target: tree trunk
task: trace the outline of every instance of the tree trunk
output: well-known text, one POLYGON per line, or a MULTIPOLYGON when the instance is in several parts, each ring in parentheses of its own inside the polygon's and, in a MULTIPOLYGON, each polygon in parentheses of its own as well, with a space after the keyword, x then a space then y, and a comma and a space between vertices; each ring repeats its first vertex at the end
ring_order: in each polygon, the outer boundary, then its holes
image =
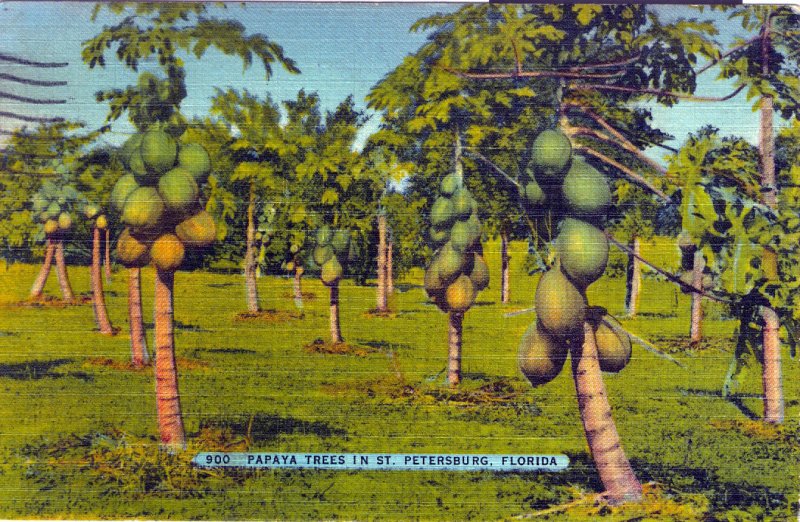
POLYGON ((303 296, 302 293, 302 276, 303 272, 302 265, 301 267, 296 260, 295 264, 293 286, 294 296, 295 300, 299 302, 300 305, 302 305, 303 296))
POLYGON ((137 267, 133 267, 128 270, 129 279, 128 298, 129 327, 130 331, 132 363, 135 367, 140 367, 149 363, 149 357, 143 320, 141 293, 141 269, 137 267))
POLYGON ((39 298, 42 294, 51 269, 55 248, 55 246, 52 240, 48 237, 44 261, 41 269, 31 289, 30 298, 35 299, 39 298))
POLYGON ((337 283, 330 287, 330 323, 331 343, 335 344, 343 342, 340 325, 339 308, 339 284, 337 283))
POLYGON ((93 307, 96 324, 100 333, 106 335, 113 335, 114 331, 109 319, 105 302, 104 297, 101 264, 101 246, 100 229, 93 227, 92 257, 90 274, 93 300, 93 307))
POLYGON ((637 236, 633 236, 630 245, 632 253, 628 255, 626 295, 625 303, 626 315, 631 318, 636 317, 638 310, 638 305, 641 287, 641 263, 638 257, 640 254, 640 241, 637 236))
POLYGON ((377 265, 377 302, 376 311, 380 313, 385 313, 388 311, 387 290, 387 244, 386 240, 387 236, 387 227, 386 216, 381 213, 377 216, 378 228, 378 242, 377 265))
POLYGON ((251 182, 247 215, 246 243, 245 264, 245 279, 247 299, 247 307, 248 311, 254 313, 260 311, 257 286, 256 267, 257 264, 255 242, 255 224, 254 220, 255 200, 255 186, 251 182))
POLYGON ((509 262, 510 260, 508 253, 508 233, 504 231, 500 233, 501 243, 501 303, 506 304, 510 302, 509 262))
POLYGON ((66 302, 70 302, 74 301, 74 295, 70 283, 65 262, 63 241, 59 239, 56 241, 55 252, 55 257, 58 280, 62 295, 62 299, 66 302))
POLYGON ((394 293, 393 266, 393 241, 390 236, 387 245, 387 262, 386 274, 387 284, 387 291, 390 295, 394 293))
POLYGON ((110 256, 110 233, 107 227, 104 230, 105 247, 104 256, 104 265, 106 282, 110 284, 112 276, 110 256))
POLYGON ((449 314, 448 345, 449 343, 448 366, 448 382, 451 387, 455 387, 459 385, 461 380, 461 360, 462 352, 463 312, 451 312, 449 314))
MULTIPOLYGON (((690 338, 690 343, 698 343, 702 338, 702 325, 703 319, 702 298, 702 294, 696 292, 692 292, 691 297, 691 315, 690 338)), ((694 252, 694 262, 692 274, 692 286, 698 289, 703 289, 703 273, 705 266, 705 260, 701 250, 699 249, 694 252)))
POLYGON ((157 269, 155 285, 154 332, 156 350, 155 357, 156 395, 158 423, 161 445, 170 451, 185 450, 185 435, 181 410, 174 346, 173 323, 173 299, 174 271, 164 271, 157 269))
MULTIPOLYGON (((779 334, 780 320, 775 310, 768 308, 762 308, 762 316, 764 320, 763 334, 763 349, 764 355, 762 380, 764 389, 764 422, 778 424, 783 422, 784 410, 781 371, 781 350, 779 334)), ((761 100, 760 117, 759 149, 761 162, 761 181, 764 203, 773 209, 777 208, 778 198, 775 169, 775 151, 773 118, 774 108, 773 96, 763 96, 761 100)), ((768 15, 761 33, 762 74, 766 77, 770 74, 771 20, 768 15)), ((766 247, 762 259, 763 269, 768 278, 779 280, 777 253, 766 247)))
POLYGON ((615 504, 641 500, 642 488, 625 454, 613 419, 600 369, 593 327, 588 323, 584 323, 584 340, 582 346, 575 345, 572 349, 572 369, 579 410, 590 452, 605 490, 604 495, 610 503, 615 504))

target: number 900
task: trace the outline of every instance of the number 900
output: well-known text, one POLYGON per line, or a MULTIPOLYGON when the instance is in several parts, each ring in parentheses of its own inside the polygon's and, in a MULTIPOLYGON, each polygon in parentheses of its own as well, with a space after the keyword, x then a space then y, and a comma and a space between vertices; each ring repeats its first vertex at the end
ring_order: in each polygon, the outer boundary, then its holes
POLYGON ((219 465, 226 464, 230 463, 230 455, 206 455, 206 464, 219 465))

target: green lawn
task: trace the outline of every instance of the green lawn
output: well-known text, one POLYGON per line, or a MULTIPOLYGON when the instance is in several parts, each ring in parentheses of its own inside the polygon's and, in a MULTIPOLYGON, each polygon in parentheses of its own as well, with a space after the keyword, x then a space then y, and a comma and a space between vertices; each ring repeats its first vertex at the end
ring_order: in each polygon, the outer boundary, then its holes
MULTIPOLYGON (((243 277, 202 272, 176 274, 175 320, 183 408, 190 450, 228 448, 268 451, 405 453, 566 453, 572 461, 566 473, 540 474, 370 471, 199 471, 187 466, 187 457, 157 454, 153 371, 134 372, 122 367, 130 356, 126 307, 126 273, 120 269, 106 288, 111 321, 123 331, 110 339, 93 333, 92 306, 50 307, 16 306, 25 297, 39 267, 22 264, 0 269, 0 420, 0 518, 83 518, 412 519, 485 520, 509 518, 564 503, 601 489, 588 453, 568 370, 548 385, 532 390, 515 368, 517 343, 534 315, 503 316, 532 306, 536 278, 523 274, 524 244, 513 244, 512 304, 500 306, 497 245, 486 245, 493 281, 464 320, 463 392, 449 393, 445 381, 446 317, 426 301, 418 270, 401 283, 391 302, 398 316, 386 319, 364 315, 375 303, 375 288, 342 284, 342 333, 361 352, 348 355, 311 353, 303 346, 328 334, 327 290, 311 276, 304 279, 304 290, 317 296, 305 302, 305 318, 278 322, 235 320, 244 307, 243 277), (99 365, 104 358, 121 364, 99 365)), ((734 323, 712 308, 704 329, 709 341, 693 351, 687 348, 689 298, 670 285, 646 277, 639 318, 623 322, 627 328, 673 354, 686 368, 681 368, 636 346, 630 366, 606 380, 615 419, 628 455, 641 480, 662 493, 646 509, 652 519, 684 520, 701 513, 724 520, 753 520, 768 514, 779 520, 793 516, 798 484, 798 361, 783 358, 787 425, 778 429, 761 427, 760 377, 756 368, 746 375, 736 403, 718 396, 729 360, 734 323)), ((263 307, 294 312, 289 278, 265 277, 259 281, 263 307)), ((607 278, 591 287, 589 300, 621 315, 624 280, 607 278)), ((146 268, 143 277, 145 318, 152 317, 153 271, 146 268)), ((89 291, 87 268, 72 268, 70 273, 76 293, 89 291)), ((598 511, 553 512, 554 519, 592 519, 598 511)), ((605 510, 614 518, 631 519, 633 511, 605 510)), ((54 272, 45 292, 58 295, 54 272)))

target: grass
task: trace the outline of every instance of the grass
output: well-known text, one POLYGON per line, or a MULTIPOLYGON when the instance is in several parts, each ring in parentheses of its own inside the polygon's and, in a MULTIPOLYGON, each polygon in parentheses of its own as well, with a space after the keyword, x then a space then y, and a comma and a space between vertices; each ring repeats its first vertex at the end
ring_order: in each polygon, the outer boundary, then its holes
MULTIPOLYGON (((243 319, 244 289, 242 276, 180 272, 176 277, 176 342, 184 416, 191 451, 174 457, 157 452, 153 372, 130 369, 124 270, 116 272, 107 294, 110 317, 122 332, 112 339, 95 334, 91 306, 15 306, 24 299, 39 267, 19 264, 0 270, 0 494, 0 518, 424 519, 475 520, 505 519, 532 514, 551 520, 730 520, 785 519, 794 515, 800 457, 798 441, 798 362, 784 357, 786 425, 777 429, 761 425, 760 375, 756 368, 746 374, 736 401, 723 400, 719 392, 729 360, 735 323, 711 307, 704 330, 709 342, 688 349, 689 298, 666 283, 645 278, 640 317, 623 325, 678 358, 685 370, 637 347, 629 367, 605 379, 619 433, 639 478, 648 485, 645 502, 622 508, 609 508, 592 496, 601 490, 587 447, 576 407, 571 376, 566 371, 549 384, 533 390, 516 371, 516 343, 535 316, 503 314, 532 306, 536 278, 522 274, 525 245, 512 244, 512 303, 499 305, 497 245, 486 245, 493 281, 464 321, 464 383, 457 392, 445 388, 446 316, 427 303, 415 270, 392 297, 393 317, 374 317, 375 287, 342 286, 342 325, 347 349, 331 350, 314 341, 328 336, 327 289, 311 277, 304 278, 304 291, 315 293, 300 315, 287 295, 292 280, 268 276, 259 280, 262 304, 271 317, 243 319), (269 451, 401 453, 567 453, 572 463, 566 472, 549 474, 376 471, 198 471, 187 464, 195 450, 225 449, 269 451)), ((607 278, 590 288, 589 300, 622 316, 623 280, 607 278)), ((153 272, 143 270, 145 319, 152 317, 153 272)), ((88 270, 74 267, 69 274, 77 293, 88 291, 88 270)), ((58 295, 54 276, 45 292, 58 295)))

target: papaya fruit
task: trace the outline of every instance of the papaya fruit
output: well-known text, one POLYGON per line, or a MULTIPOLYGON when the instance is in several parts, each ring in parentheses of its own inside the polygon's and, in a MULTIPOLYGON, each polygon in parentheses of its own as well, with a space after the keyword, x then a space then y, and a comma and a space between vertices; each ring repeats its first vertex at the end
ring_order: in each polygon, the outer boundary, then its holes
POLYGON ((95 218, 98 214, 100 210, 98 206, 90 203, 84 207, 84 215, 87 219, 91 219, 95 218))
POLYGON ((559 336, 570 336, 582 332, 587 306, 585 297, 576 287, 562 272, 557 265, 541 275, 535 294, 535 308, 538 319, 542 326, 551 334, 559 336))
POLYGON ((480 291, 488 287, 490 279, 488 266, 482 256, 478 254, 474 254, 474 260, 472 269, 469 275, 470 278, 476 291, 480 291))
POLYGON ((442 280, 444 284, 448 284, 455 280, 467 267, 467 255, 463 252, 457 250, 448 242, 442 247, 437 255, 437 259, 439 271, 439 276, 442 280))
POLYGON ((328 245, 331 241, 333 237, 333 231, 326 224, 317 230, 316 237, 316 241, 318 245, 328 245))
POLYGON ((57 220, 61 213, 61 207, 58 203, 54 202, 47 207, 47 212, 48 216, 52 219, 57 220))
POLYGON ((531 180, 526 184, 524 186, 524 196, 528 204, 532 206, 538 206, 543 205, 546 199, 545 195, 542 189, 535 180, 531 180))
POLYGON ((197 184, 191 173, 180 167, 178 167, 170 170, 160 177, 158 184, 158 191, 163 201, 166 208, 174 213, 183 214, 187 213, 196 204, 199 191, 197 184))
POLYGON ((448 228, 453 222, 455 218, 452 201, 449 198, 441 197, 435 200, 430 212, 430 220, 433 227, 440 230, 448 228))
POLYGON ((349 231, 345 230, 338 230, 334 232, 330 243, 336 255, 341 257, 346 255, 349 249, 350 241, 350 235, 349 231))
POLYGON ((335 257, 333 248, 328 244, 323 245, 319 245, 315 247, 312 253, 313 260, 318 266, 322 267, 326 263, 332 258, 335 257))
POLYGON ((118 238, 116 252, 117 258, 122 265, 128 268, 138 267, 142 267, 150 263, 149 248, 146 242, 141 238, 132 235, 129 229, 125 228, 118 238))
POLYGON ((599 361, 601 370, 605 372, 616 373, 622 370, 628 363, 631 357, 632 349, 631 341, 628 335, 621 333, 622 325, 615 319, 608 315, 604 315, 597 325, 594 331, 598 354, 599 361), (616 328, 609 327, 606 322, 613 324, 616 328))
POLYGON ((98 229, 104 230, 108 227, 108 223, 107 218, 105 215, 101 215, 96 218, 95 224, 98 229))
POLYGON ((45 234, 49 236, 56 233, 59 229, 59 225, 57 220, 51 219, 47 219, 44 224, 43 229, 45 234))
POLYGON ((480 238, 480 224, 475 220, 471 220, 464 221, 457 221, 452 227, 449 235, 451 244, 454 249, 460 252, 464 252, 473 247, 480 238))
POLYGON ((208 153, 202 145, 194 143, 189 143, 181 146, 178 156, 178 164, 192 175, 197 183, 203 183, 206 179, 211 169, 211 162, 208 153))
POLYGON ((449 230, 445 229, 441 229, 431 228, 429 231, 429 236, 435 247, 444 243, 449 239, 450 235, 449 230))
POLYGON ((584 221, 572 218, 565 218, 561 223, 555 247, 561 261, 561 268, 568 277, 578 285, 582 290, 602 276, 607 266, 609 250, 608 239, 602 231, 584 221))
POLYGON ((112 189, 110 197, 110 205, 118 212, 122 212, 127 197, 140 186, 133 175, 125 175, 120 177, 112 189))
POLYGON ((544 186, 560 182, 562 177, 570 163, 572 155, 572 148, 569 138, 558 130, 545 130, 536 137, 532 145, 531 158, 537 182, 544 186))
POLYGON ((58 218, 58 225, 59 229, 63 230, 67 230, 71 228, 73 223, 72 218, 70 214, 66 212, 62 212, 58 218))
POLYGON ((567 358, 568 346, 560 339, 549 334, 538 321, 530 326, 522 337, 518 351, 518 365, 523 374, 534 387, 545 384, 553 380, 561 371, 567 358))
POLYGON ((464 312, 470 308, 474 302, 476 294, 472 281, 468 276, 462 274, 445 289, 445 299, 450 310, 457 312, 464 312))
POLYGON ((175 165, 177 154, 177 143, 171 136, 162 130, 148 130, 142 137, 140 149, 140 155, 147 170, 158 174, 162 174, 168 171, 175 165))
POLYGON ((611 192, 607 178, 580 158, 574 158, 570 168, 563 180, 562 189, 562 194, 570 214, 583 219, 597 226, 602 226, 611 203, 611 192))
POLYGON ((159 224, 165 209, 164 204, 157 190, 152 187, 139 187, 130 193, 125 202, 122 212, 122 222, 130 226, 140 228, 153 228, 159 224))
POLYGON ((474 199, 465 188, 459 188, 453 195, 451 199, 453 209, 453 213, 456 219, 460 220, 464 220, 468 219, 473 210, 474 199))
POLYGON ((205 247, 213 243, 216 238, 216 225, 211 215, 205 211, 201 211, 179 223, 175 226, 175 233, 185 246, 199 248, 205 247))
POLYGON ((182 264, 185 254, 185 248, 183 244, 175 234, 168 233, 160 236, 153 243, 150 249, 150 256, 153 263, 158 269, 166 271, 176 270, 182 264))
POLYGON ((131 159, 133 154, 139 152, 142 138, 142 133, 136 133, 131 136, 125 141, 120 150, 120 157, 124 165, 129 169, 131 169, 131 159))
POLYGON ((440 184, 440 190, 441 194, 448 197, 453 195, 456 191, 461 185, 460 180, 454 174, 450 174, 443 178, 440 184))
POLYGON ((320 278, 324 285, 329 286, 333 286, 339 282, 343 275, 343 267, 335 256, 331 256, 327 261, 322 264, 320 278))

